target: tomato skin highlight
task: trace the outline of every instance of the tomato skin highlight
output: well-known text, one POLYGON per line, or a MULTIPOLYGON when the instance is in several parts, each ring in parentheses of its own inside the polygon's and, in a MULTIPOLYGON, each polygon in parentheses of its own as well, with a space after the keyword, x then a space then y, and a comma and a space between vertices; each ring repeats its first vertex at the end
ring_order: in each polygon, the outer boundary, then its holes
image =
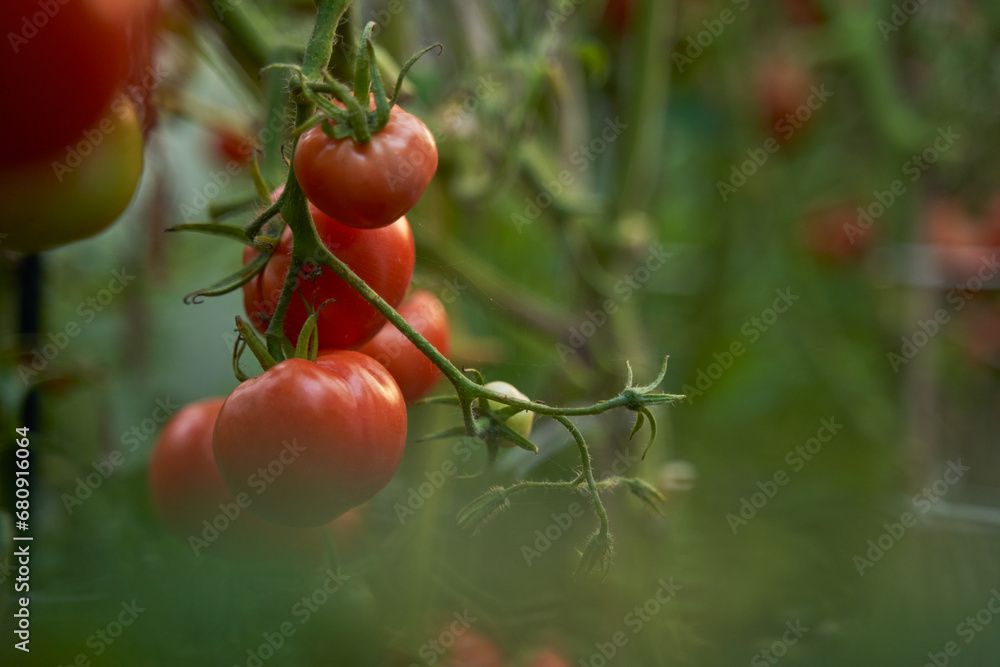
POLYGON ((254 500, 249 509, 265 519, 284 525, 304 527, 324 525, 371 498, 389 482, 400 463, 406 438, 406 409, 401 393, 387 371, 371 358, 353 351, 334 351, 313 362, 292 358, 239 385, 223 404, 214 432, 214 452, 223 478, 232 493, 248 493, 254 500))
MULTIPOLYGON (((443 376, 440 370, 411 342, 391 323, 387 322, 373 339, 358 350, 373 358, 385 367, 396 381, 407 403, 411 403, 418 399, 443 376)), ((418 290, 397 309, 400 315, 433 345, 444 356, 450 356, 451 336, 447 313, 442 303, 436 296, 425 290, 418 290)))
POLYGON ((146 2, 131 0, 74 0, 45 3, 52 11, 46 11, 37 0, 4 0, 0 5, 0 25, 5 43, 0 52, 0 69, 5 90, 18 96, 18 102, 4 104, 0 119, 4 134, 0 147, 0 164, 8 166, 32 161, 80 141, 85 130, 96 122, 127 74, 132 43, 130 33, 141 15, 148 11, 146 2))
MULTIPOLYGON (((310 210, 320 239, 331 252, 344 262, 378 294, 393 307, 399 306, 405 295, 411 281, 415 260, 415 249, 412 231, 405 217, 386 227, 375 230, 360 230, 340 224, 310 205, 310 210)), ((294 294, 286 314, 283 329, 290 341, 296 342, 308 315, 303 299, 317 308, 328 299, 336 300, 325 305, 318 317, 319 349, 349 349, 358 347, 372 338, 386 322, 385 318, 330 269, 323 268, 318 276, 301 276, 298 282, 300 294, 294 294)), ((251 321, 262 333, 267 329, 266 321, 275 311, 291 260, 292 236, 290 229, 286 228, 267 267, 244 287, 244 304, 251 321)), ((248 246, 243 255, 245 264, 256 255, 256 251, 248 246)))
POLYGON ((318 125, 300 136, 294 155, 294 168, 301 187, 307 198, 323 213, 345 225, 362 229, 374 229, 393 224, 414 206, 430 182, 437 168, 438 157, 433 135, 419 119, 394 105, 387 125, 372 136, 368 143, 361 145, 349 137, 337 140, 329 138, 318 125))
POLYGON ((139 184, 143 167, 142 131, 134 108, 124 98, 116 98, 96 126, 90 129, 93 133, 92 151, 74 164, 61 151, 16 167, 0 167, 0 207, 5 211, 0 220, 0 233, 6 234, 4 246, 27 252, 37 252, 92 236, 110 226, 128 206, 139 184))
POLYGON ((219 397, 205 399, 186 405, 168 421, 152 450, 148 472, 149 488, 154 507, 168 529, 180 539, 192 545, 191 538, 196 538, 205 544, 195 543, 199 554, 252 557, 300 557, 314 560, 322 555, 324 543, 321 531, 312 529, 293 529, 267 522, 252 514, 227 489, 216 464, 212 446, 214 426, 225 399, 219 397), (205 521, 218 532, 218 537, 209 542, 205 537, 205 521), (226 516, 226 521, 221 521, 222 529, 213 524, 220 515, 226 516))

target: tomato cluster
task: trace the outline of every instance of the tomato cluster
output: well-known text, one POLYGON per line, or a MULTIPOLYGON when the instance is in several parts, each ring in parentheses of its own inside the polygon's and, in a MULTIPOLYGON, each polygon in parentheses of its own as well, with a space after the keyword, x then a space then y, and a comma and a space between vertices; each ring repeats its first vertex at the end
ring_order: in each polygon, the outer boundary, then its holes
MULTIPOLYGON (((224 543, 309 542, 315 531, 367 501, 388 483, 400 463, 406 439, 406 404, 420 398, 442 375, 423 353, 338 275, 323 266, 305 265, 297 277, 295 290, 284 316, 282 332, 290 342, 297 342, 311 313, 316 312, 314 331, 320 352, 314 361, 289 357, 239 385, 225 400, 214 399, 190 405, 169 424, 155 448, 150 467, 150 482, 154 500, 169 528, 189 540, 224 506, 240 506, 251 516, 224 543), (186 460, 191 474, 180 471, 186 460)), ((332 152, 355 153, 353 166, 325 196, 323 209, 310 199, 307 203, 319 240, 387 302, 443 355, 450 352, 450 329, 443 304, 428 291, 419 290, 406 300, 416 256, 412 231, 404 215, 427 185, 437 160, 433 139, 419 121, 394 107, 387 127, 375 133, 365 147, 331 147, 332 152), (386 193, 371 181, 400 166, 395 150, 422 150, 420 163, 430 168, 386 209, 386 193), (350 226, 329 215, 331 201, 339 205, 342 197, 364 220, 346 214, 350 226)), ((263 333, 274 315, 293 259, 293 233, 286 227, 265 266, 243 286, 244 305, 252 323, 263 333)), ((297 176, 314 184, 332 178, 329 166, 313 166, 298 158, 300 151, 314 150, 323 139, 302 137, 296 155, 297 176)), ((248 245, 242 258, 246 264, 256 259, 258 251, 248 245)))
POLYGON ((143 105, 156 81, 148 75, 156 4, 147 0, 81 0, 47 3, 13 0, 0 5, 0 25, 10 44, 0 59, 6 89, 19 92, 21 103, 4 105, 2 125, 7 130, 0 146, 0 206, 6 211, 0 222, 5 246, 32 253, 91 236, 105 229, 123 212, 136 189, 142 169, 142 122, 149 119, 143 105))

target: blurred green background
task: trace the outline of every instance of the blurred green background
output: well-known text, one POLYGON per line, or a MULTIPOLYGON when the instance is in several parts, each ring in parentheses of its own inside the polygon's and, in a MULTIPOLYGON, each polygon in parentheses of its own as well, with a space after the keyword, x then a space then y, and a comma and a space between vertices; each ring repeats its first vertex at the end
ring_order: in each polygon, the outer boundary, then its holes
MULTIPOLYGON (((71 664, 81 654, 95 665, 471 665, 434 648, 458 613, 502 651, 505 665, 528 665, 538 649, 551 648, 572 665, 996 665, 1000 650, 1000 541, 1000 278, 1000 163, 995 158, 1000 102, 1000 5, 982 0, 876 2, 584 0, 555 2, 356 2, 340 33, 347 48, 373 19, 386 79, 419 47, 442 43, 412 69, 400 103, 434 131, 441 158, 435 179, 411 215, 419 260, 414 282, 445 301, 455 336, 454 360, 554 405, 586 405, 620 392, 629 360, 639 383, 651 380, 669 354, 664 390, 691 400, 655 410, 659 428, 654 446, 640 462, 645 432, 630 442, 631 414, 577 418, 601 473, 620 460, 669 498, 662 518, 620 490, 606 496, 617 550, 605 581, 573 577, 580 550, 597 525, 584 496, 529 491, 474 535, 455 526, 457 510, 494 484, 571 477, 579 455, 558 423, 539 419, 534 436, 540 455, 507 449, 485 474, 486 452, 463 441, 413 442, 459 421, 455 408, 411 407, 407 451, 397 476, 338 540, 346 584, 303 623, 293 606, 324 583, 328 566, 197 556, 162 527, 148 500, 146 472, 157 400, 181 404, 232 391, 233 317, 244 313, 238 292, 186 306, 183 296, 239 268, 241 247, 224 240, 163 232, 232 208, 225 221, 245 225, 254 190, 246 167, 231 175, 215 144, 223 129, 259 138, 268 182, 283 182, 282 136, 260 133, 283 109, 285 73, 257 73, 268 61, 297 59, 313 25, 310 2, 165 2, 157 57, 167 75, 154 96, 160 119, 148 140, 142 190, 112 231, 43 256, 43 333, 77 322, 82 330, 37 374, 24 374, 16 335, 17 255, 4 253, 0 286, 3 317, 2 429, 12 435, 29 386, 40 396, 42 428, 33 434, 32 654, 15 655, 6 639, 4 664, 71 664), (67 508, 63 499, 115 449, 126 459, 81 505, 67 508), (91 639, 133 601, 144 610, 111 644, 91 639), (88 307, 118 270, 135 278, 99 312, 88 307), (289 620, 297 630, 274 651, 259 651, 267 636, 289 620), (450 461, 461 471, 422 493, 450 461), (145 435, 132 452, 122 439, 135 426, 145 435)), ((4 618, 14 609, 11 504, 12 439, 4 435, 4 618)), ((335 49, 332 70, 345 79, 347 49, 335 49)))

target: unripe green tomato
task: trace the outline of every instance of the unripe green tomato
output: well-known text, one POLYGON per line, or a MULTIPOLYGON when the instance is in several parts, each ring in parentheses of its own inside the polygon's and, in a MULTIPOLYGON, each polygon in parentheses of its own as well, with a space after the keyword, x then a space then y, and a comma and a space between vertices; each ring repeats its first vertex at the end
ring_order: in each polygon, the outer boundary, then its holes
POLYGON ((122 213, 130 201, 138 185, 143 165, 142 131, 134 107, 120 96, 114 100, 97 123, 80 135, 79 140, 67 148, 29 163, 0 169, 0 235, 0 247, 8 247, 27 252, 37 252, 95 235, 111 225, 122 213))
MULTIPOLYGON (((527 410, 522 410, 509 417, 505 423, 509 428, 526 438, 530 437, 535 413, 527 410)), ((509 397, 527 401, 531 400, 515 387, 505 381, 494 381, 486 384, 485 387, 509 397)), ((501 403, 491 400, 487 400, 488 407, 495 412, 509 407, 501 403)), ((500 444, 505 447, 513 447, 517 445, 501 437, 500 444)))

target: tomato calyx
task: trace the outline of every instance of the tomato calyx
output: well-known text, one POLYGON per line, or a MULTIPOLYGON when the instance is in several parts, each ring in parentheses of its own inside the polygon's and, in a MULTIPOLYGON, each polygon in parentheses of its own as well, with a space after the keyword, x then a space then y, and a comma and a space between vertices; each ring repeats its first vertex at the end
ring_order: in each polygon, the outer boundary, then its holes
POLYGON ((295 130, 293 136, 298 136, 319 124, 328 137, 337 140, 349 137, 359 144, 367 144, 373 135, 385 128, 390 118, 390 111, 396 103, 405 77, 412 66, 427 52, 436 48, 440 51, 443 47, 438 43, 426 47, 416 53, 402 66, 391 96, 387 95, 385 85, 378 67, 372 34, 376 24, 370 21, 365 27, 355 57, 355 66, 353 90, 324 72, 324 82, 304 82, 299 71, 299 77, 292 81, 292 88, 320 111, 295 130), (369 100, 368 109, 361 101, 369 100))

